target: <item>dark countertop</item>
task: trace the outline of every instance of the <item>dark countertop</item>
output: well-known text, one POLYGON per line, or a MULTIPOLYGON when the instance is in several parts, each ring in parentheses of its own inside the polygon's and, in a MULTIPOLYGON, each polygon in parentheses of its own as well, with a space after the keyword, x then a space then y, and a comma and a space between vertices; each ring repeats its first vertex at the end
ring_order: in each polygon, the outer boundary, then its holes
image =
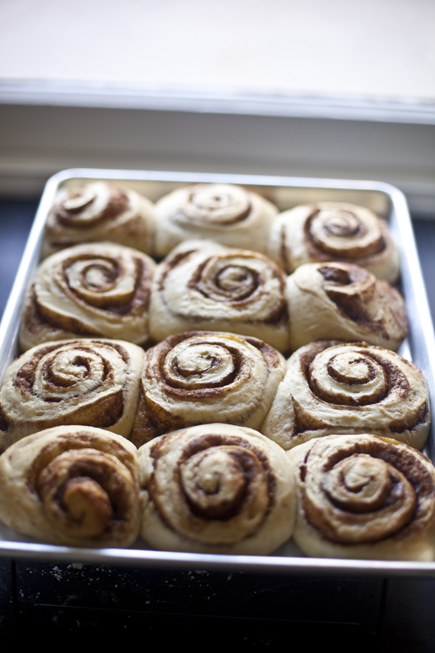
MULTIPOLYGON (((125 643, 141 634, 149 644, 178 644, 182 642, 202 645, 211 639, 217 645, 231 641, 239 647, 251 648, 282 645, 283 641, 300 641, 323 646, 330 641, 357 650, 368 645, 394 651, 433 651, 435 647, 435 580, 400 578, 285 577, 237 572, 228 574, 198 570, 189 571, 118 569, 106 566, 43 563, 32 563, 0 559, 0 627, 4 641, 18 642, 31 630, 33 636, 68 634, 68 639, 97 634, 100 642, 121 634, 125 643), (209 639, 201 639, 205 631, 209 639)), ((0 314, 4 308, 37 206, 35 201, 0 201, 0 226, 2 237, 0 243, 0 314)), ((433 318, 435 314, 435 221, 415 220, 414 227, 433 318)))

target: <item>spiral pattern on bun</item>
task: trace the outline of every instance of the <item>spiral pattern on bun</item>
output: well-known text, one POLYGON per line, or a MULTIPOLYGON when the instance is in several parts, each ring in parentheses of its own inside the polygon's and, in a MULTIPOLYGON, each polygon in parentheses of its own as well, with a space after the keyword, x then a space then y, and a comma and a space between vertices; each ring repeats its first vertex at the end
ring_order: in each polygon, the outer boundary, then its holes
POLYGON ((316 340, 339 339, 347 341, 363 341, 395 350, 399 348, 407 334, 407 320, 404 300, 398 291, 386 282, 379 280, 365 269, 352 264, 330 262, 332 263, 308 264, 300 266, 293 274, 288 277, 286 294, 289 310, 291 348, 295 350, 316 340))
POLYGON ((82 244, 65 250, 51 256, 40 265, 25 300, 20 330, 20 346, 24 350, 49 340, 60 340, 85 336, 94 336, 121 339, 143 345, 149 340, 148 315, 151 287, 155 266, 154 260, 136 250, 109 243, 82 244))
POLYGON ((226 333, 189 332, 183 334, 171 336, 146 352, 146 361, 142 378, 141 398, 134 427, 130 439, 138 446, 157 436, 179 428, 218 421, 259 429, 271 405, 277 388, 285 373, 285 362, 281 354, 260 340, 226 333))
POLYGON ((144 508, 141 533, 143 538, 154 548, 172 550, 243 554, 268 554, 285 542, 292 534, 295 510, 293 477, 285 453, 273 443, 251 429, 221 424, 209 424, 178 431, 158 438, 139 449, 140 479, 144 508))
POLYGON ((19 532, 53 544, 93 547, 110 546, 130 546, 139 535, 140 515, 137 450, 129 441, 122 437, 98 429, 73 425, 56 427, 28 436, 11 446, 0 458, 0 517, 5 524, 19 532))
POLYGON ((139 398, 139 386, 144 357, 143 349, 127 342, 103 340, 74 340, 46 343, 29 350, 10 365, 5 374, 0 392, 0 451, 24 436, 49 427, 65 424, 77 424, 101 427, 127 437, 131 432, 139 398))
POLYGON ((284 353, 288 348, 288 313, 284 295, 285 278, 278 266, 261 254, 245 250, 230 249, 211 242, 188 241, 178 247, 158 266, 153 283, 150 306, 150 333, 153 340, 160 341, 170 335, 191 330, 224 331, 257 337, 284 353))
POLYGON ((47 218, 43 244, 43 257, 48 256, 61 249, 85 242, 93 242, 105 240, 137 249, 148 254, 152 252, 155 224, 154 209, 152 203, 146 198, 131 190, 119 188, 108 182, 101 181, 84 184, 75 188, 64 188, 59 191, 54 204, 47 218))
POLYGON ((298 493, 298 513, 294 536, 303 553, 314 556, 419 560, 434 560, 435 553, 435 470, 431 461, 418 451, 402 443, 374 435, 362 434, 357 436, 333 435, 306 443, 292 450, 288 455, 296 470, 298 493))
POLYGON ((227 246, 244 248, 265 253, 270 226, 278 211, 274 205, 256 193, 248 191, 238 186, 225 184, 201 184, 176 190, 156 202, 156 227, 155 252, 158 257, 166 256, 174 247, 185 240, 194 238, 209 239, 227 246))
POLYGON ((397 354, 384 348, 364 343, 339 343, 328 341, 314 343, 301 348, 292 355, 288 362, 287 373, 280 385, 270 411, 260 430, 287 450, 310 439, 332 434, 373 433, 398 440, 420 449, 425 445, 430 425, 430 411, 428 391, 423 375, 416 365, 404 359, 397 354))
POLYGON ((399 274, 399 261, 398 252, 390 234, 388 225, 369 209, 351 204, 336 202, 321 202, 316 204, 302 205, 280 214, 275 220, 271 229, 267 254, 290 274, 303 263, 336 261, 356 264, 367 269, 378 278, 393 284, 397 281, 399 274))

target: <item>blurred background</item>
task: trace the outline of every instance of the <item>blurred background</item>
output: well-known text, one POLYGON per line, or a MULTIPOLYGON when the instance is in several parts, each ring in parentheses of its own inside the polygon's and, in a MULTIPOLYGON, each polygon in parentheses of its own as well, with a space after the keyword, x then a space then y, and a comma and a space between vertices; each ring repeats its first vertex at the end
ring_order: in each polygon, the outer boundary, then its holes
POLYGON ((435 212, 435 7, 433 0, 304 0, 202 0, 1 0, 0 11, 0 194, 37 197, 47 177, 59 169, 75 166, 224 171, 386 180, 404 189, 413 211, 421 215, 435 212))

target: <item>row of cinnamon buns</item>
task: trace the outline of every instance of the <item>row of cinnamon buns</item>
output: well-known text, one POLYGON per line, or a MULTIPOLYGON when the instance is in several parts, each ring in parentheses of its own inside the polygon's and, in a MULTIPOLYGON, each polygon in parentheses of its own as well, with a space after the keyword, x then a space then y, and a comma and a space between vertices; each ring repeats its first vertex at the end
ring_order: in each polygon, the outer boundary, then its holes
POLYGON ((273 259, 288 275, 303 263, 333 261, 351 262, 366 268, 378 278, 394 284, 399 277, 399 255, 386 223, 368 208, 341 202, 324 202, 302 205, 280 213, 277 206, 257 193, 235 185, 221 184, 201 184, 177 189, 153 203, 139 193, 104 182, 94 182, 79 186, 61 188, 47 219, 43 249, 44 257, 66 247, 84 242, 109 241, 135 248, 157 259, 164 257, 182 242, 193 239, 210 240, 225 246, 260 252, 273 259))
POLYGON ((369 434, 354 436, 332 435, 310 441, 287 453, 273 442, 252 429, 222 424, 210 424, 176 431, 153 440, 138 450, 126 439, 96 428, 75 426, 61 426, 28 436, 9 448, 0 458, 0 518, 9 526, 17 531, 51 543, 78 546, 131 546, 140 534, 147 544, 159 549, 213 553, 264 555, 273 552, 292 537, 303 553, 316 556, 434 561, 435 555, 435 470, 431 462, 417 450, 391 439, 369 434))
POLYGON ((284 354, 316 340, 336 338, 348 341, 364 341, 396 350, 406 336, 408 328, 404 300, 398 291, 363 268, 349 263, 332 262, 304 264, 288 277, 272 260, 257 252, 226 247, 209 241, 187 241, 177 247, 158 265, 149 257, 134 249, 111 243, 89 243, 67 248, 45 259, 37 271, 24 303, 20 332, 20 347, 24 350, 46 341, 84 336, 117 338, 143 345, 161 341, 170 335, 194 329, 231 332, 260 338, 284 354))

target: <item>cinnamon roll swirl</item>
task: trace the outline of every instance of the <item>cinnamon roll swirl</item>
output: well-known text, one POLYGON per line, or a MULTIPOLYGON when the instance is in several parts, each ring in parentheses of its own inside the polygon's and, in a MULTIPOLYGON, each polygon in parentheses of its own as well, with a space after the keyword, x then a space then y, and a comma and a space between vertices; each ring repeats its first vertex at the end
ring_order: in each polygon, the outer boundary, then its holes
POLYGON ((311 556, 432 561, 435 556, 435 470, 431 461, 418 451, 402 443, 374 435, 362 434, 357 436, 333 435, 301 445, 287 454, 296 471, 298 506, 294 538, 303 552, 311 556))
POLYGON ((291 537, 294 521, 295 509, 293 476, 285 452, 252 429, 221 424, 210 424, 178 431, 151 441, 139 449, 140 478, 143 506, 141 535, 150 545, 158 549, 216 553, 249 554, 269 554, 291 537))
POLYGON ((157 436, 179 428, 218 421, 259 429, 271 405, 279 383, 285 375, 285 360, 276 350, 258 339, 225 333, 189 332, 183 334, 171 336, 146 352, 144 370, 142 377, 141 396, 134 426, 130 439, 138 446, 157 436))
POLYGON ((5 524, 16 531, 49 543, 84 547, 129 546, 137 539, 140 527, 140 512, 137 451, 129 441, 122 437, 99 429, 80 426, 60 426, 28 436, 11 446, 0 458, 0 517, 5 524))
POLYGON ((134 248, 148 254, 152 252, 155 224, 155 220, 153 204, 146 198, 133 191, 123 188, 119 188, 110 183, 101 181, 89 183, 75 188, 61 189, 47 218, 43 244, 43 256, 45 257, 63 248, 85 242, 108 241, 134 248))
POLYGON ((151 286, 155 265, 152 259, 136 250, 111 243, 97 243, 80 245, 63 250, 45 260, 40 266, 25 299, 20 329, 20 347, 24 350, 46 341, 91 336, 122 339, 137 344, 144 344, 149 340, 148 315, 151 286))
POLYGON ((201 184, 176 190, 156 202, 156 227, 155 252, 158 257, 166 256, 174 247, 185 240, 194 238, 209 239, 226 246, 243 248, 265 253, 270 225, 279 211, 276 207, 258 194, 235 185, 221 184, 201 184))
POLYGON ((132 428, 139 398, 139 386, 144 357, 142 349, 130 343, 120 341, 84 340, 49 342, 29 350, 11 364, 6 371, 0 391, 0 451, 27 435, 52 426, 77 424, 100 427, 128 437, 132 428))
POLYGON ((275 220, 272 226, 267 254, 274 260, 289 274, 304 263, 335 261, 356 264, 367 269, 378 278, 393 284, 397 281, 399 274, 399 258, 397 249, 393 241, 387 224, 369 209, 355 205, 337 202, 321 202, 316 204, 302 205, 280 214, 275 220))
POLYGON ((288 361, 286 374, 279 386, 274 402, 260 430, 285 448, 289 449, 308 440, 334 433, 348 434, 361 433, 372 433, 396 439, 419 449, 425 445, 430 425, 430 411, 428 391, 423 375, 416 365, 404 359, 393 351, 364 343, 341 343, 328 341, 313 343, 297 350, 288 361))
POLYGON ((330 262, 332 263, 308 264, 300 266, 287 280, 286 296, 289 308, 290 347, 294 350, 315 340, 340 339, 347 341, 363 340, 369 343, 397 350, 407 335, 407 321, 405 303, 400 293, 386 282, 380 280, 363 268, 351 264, 330 262))
POLYGON ((260 253, 227 248, 212 242, 187 241, 175 249, 157 268, 152 288, 150 307, 150 336, 158 342, 170 335, 190 330, 225 331, 260 338, 281 352, 288 351, 288 313, 284 295, 285 278, 278 266, 260 253))

